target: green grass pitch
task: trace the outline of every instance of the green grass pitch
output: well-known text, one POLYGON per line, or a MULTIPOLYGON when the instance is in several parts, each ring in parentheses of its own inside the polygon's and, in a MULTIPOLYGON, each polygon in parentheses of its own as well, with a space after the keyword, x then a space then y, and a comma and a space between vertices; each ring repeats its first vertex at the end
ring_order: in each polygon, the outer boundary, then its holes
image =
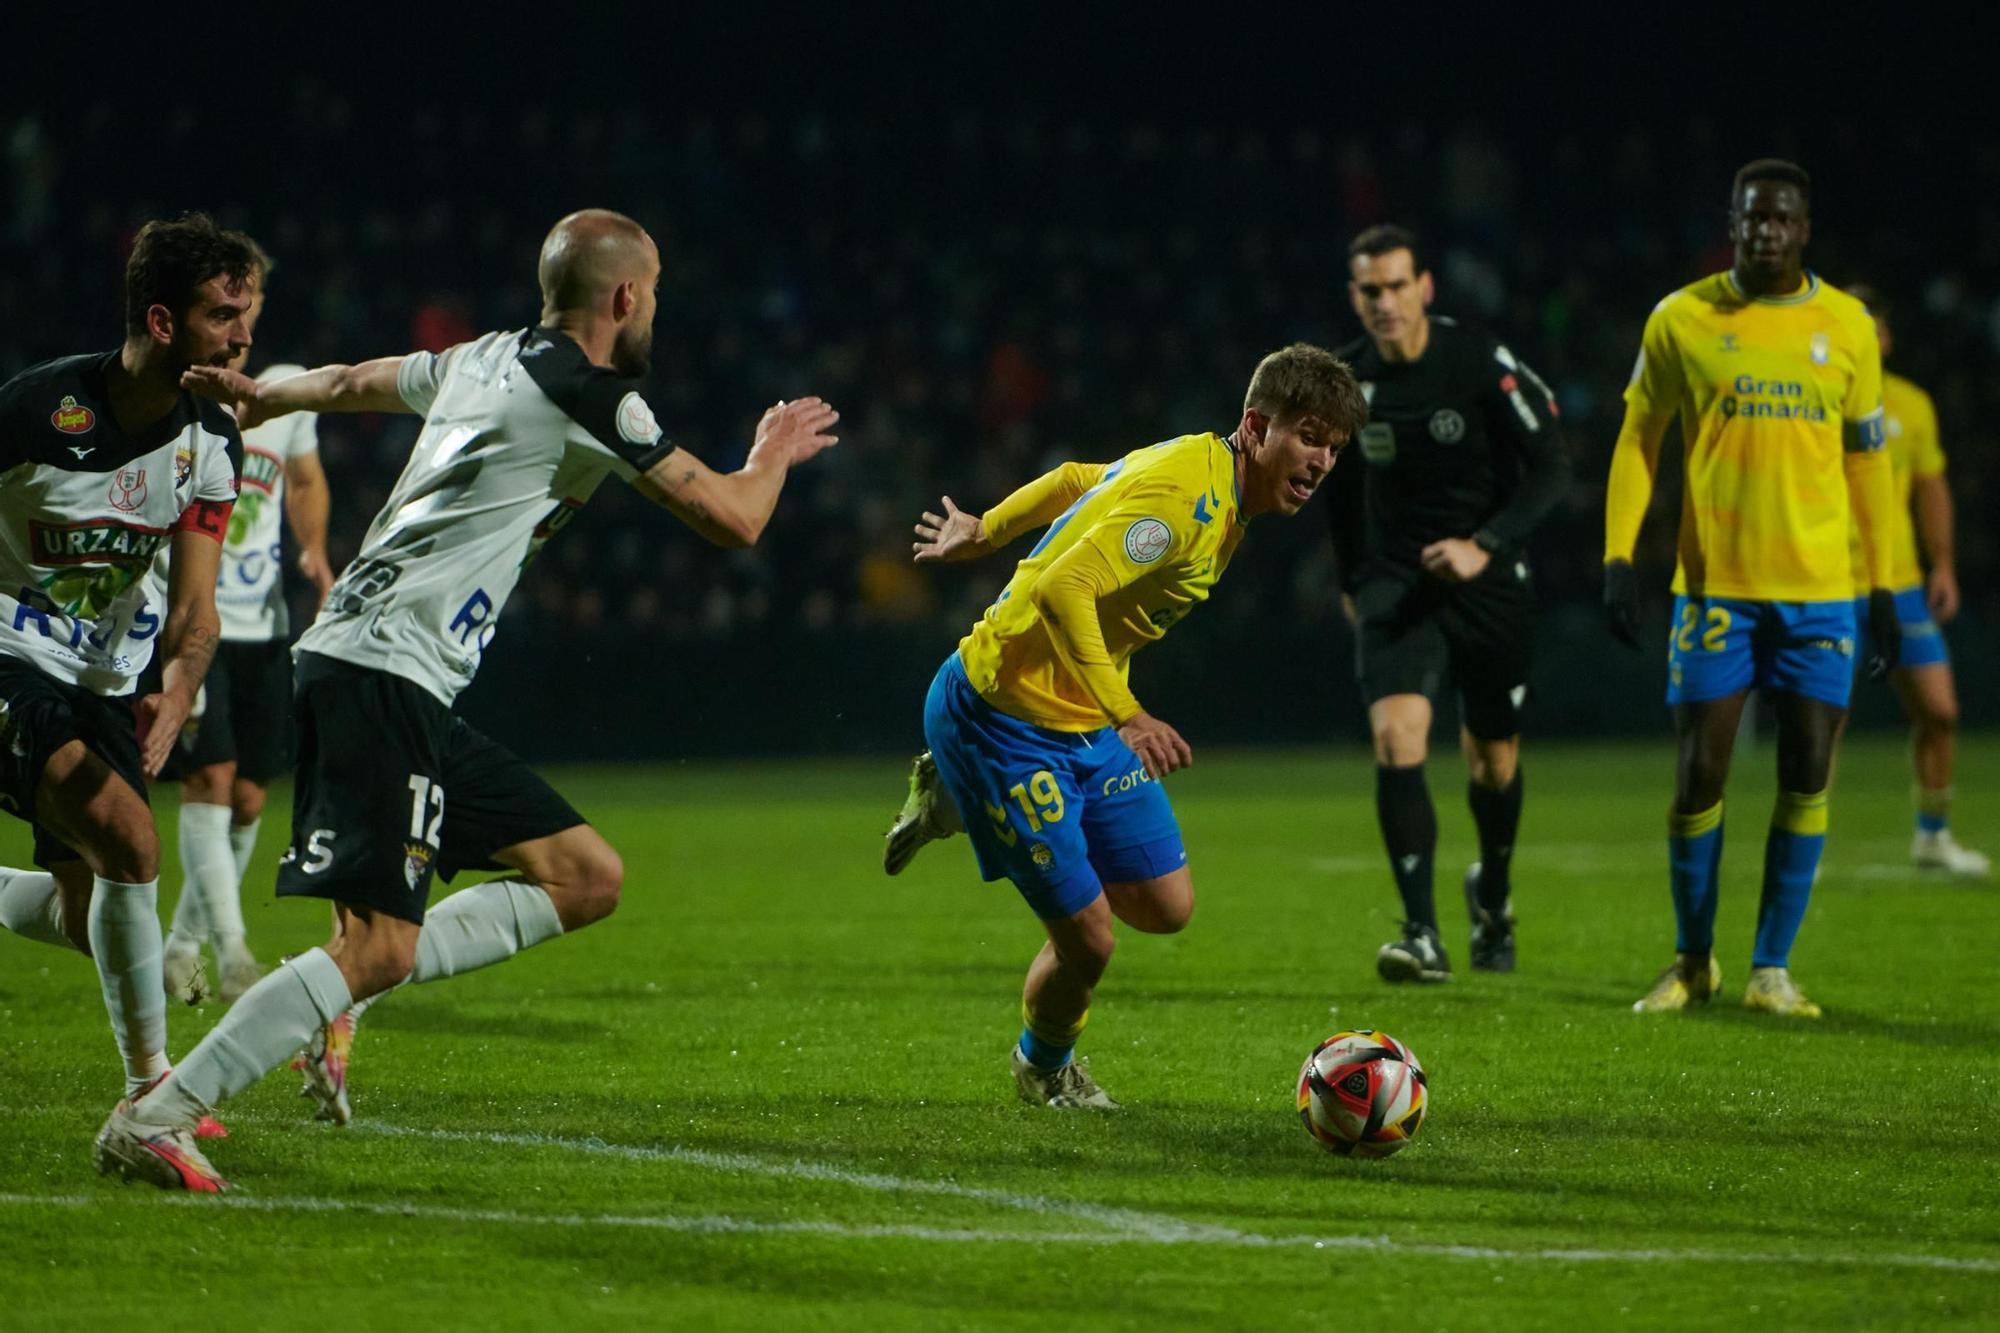
MULTIPOLYGON (((1111 1117, 1052 1113, 1016 1103, 1004 1060, 1037 927, 1009 887, 979 885, 963 840, 931 846, 899 880, 879 871, 880 834, 903 788, 898 761, 558 770, 551 775, 625 854, 628 885, 614 919, 497 968, 389 997, 364 1022, 353 1075, 358 1122, 345 1132, 309 1122, 286 1070, 224 1108, 233 1132, 211 1155, 240 1188, 223 1200, 180 1198, 95 1177, 88 1143, 119 1088, 94 972, 82 958, 0 935, 0 1326, 138 1327, 823 1328, 1551 1327, 1927 1327, 2000 1321, 2000 1021, 1994 1002, 2000 890, 1907 871, 1908 769, 1897 741, 1859 737, 1844 754, 1827 861, 1793 964, 1826 1020, 1797 1025, 1740 1010, 1772 778, 1769 746, 1741 755, 1732 791, 1719 942, 1724 1000, 1689 1016, 1639 1017, 1628 1008, 1672 954, 1662 835, 1671 761, 1667 743, 1530 747, 1517 888, 1522 970, 1509 978, 1467 974, 1457 877, 1474 846, 1456 757, 1431 765, 1442 825, 1438 892, 1460 980, 1444 988, 1389 990, 1371 966, 1398 917, 1374 823, 1371 762, 1362 752, 1206 753, 1171 783, 1198 883, 1195 923, 1180 937, 1123 936, 1081 1049, 1126 1111, 1111 1117), (1431 1115, 1415 1146, 1385 1163, 1338 1160, 1311 1144, 1291 1105, 1300 1060, 1334 1029, 1382 1027, 1413 1045, 1431 1073, 1431 1115)), ((268 895, 286 811, 278 791, 245 898, 253 945, 267 962, 323 939, 321 909, 268 895)), ((1969 737, 1961 755, 1960 833, 1994 849, 2000 740, 1969 737)), ((174 1008, 171 1047, 184 1053, 221 1011, 174 1008)), ((0 828, 0 863, 26 860, 25 828, 0 828)))

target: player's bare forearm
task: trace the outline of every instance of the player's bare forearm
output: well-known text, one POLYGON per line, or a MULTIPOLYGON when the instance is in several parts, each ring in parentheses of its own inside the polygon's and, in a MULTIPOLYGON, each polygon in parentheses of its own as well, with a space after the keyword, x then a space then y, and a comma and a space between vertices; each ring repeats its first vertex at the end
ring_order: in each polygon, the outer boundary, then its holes
POLYGON ((373 359, 356 365, 331 364, 263 385, 239 372, 208 366, 190 367, 181 377, 184 388, 237 408, 240 420, 246 427, 296 411, 413 413, 398 391, 398 375, 403 356, 373 359))
POLYGON ((1955 534, 1952 496, 1945 475, 1918 478, 1913 481, 1912 488, 1917 532, 1926 559, 1933 570, 1955 568, 1954 547, 1955 534))
POLYGON ((298 565, 301 572, 314 584, 322 604, 330 589, 334 576, 325 550, 331 498, 317 454, 306 454, 289 460, 286 470, 285 508, 287 521, 299 545, 298 565))
POLYGON ((676 448, 637 481, 641 493, 673 514, 708 541, 719 546, 737 548, 753 545, 759 538, 775 508, 788 469, 782 462, 752 459, 738 472, 719 475, 685 450, 676 448))

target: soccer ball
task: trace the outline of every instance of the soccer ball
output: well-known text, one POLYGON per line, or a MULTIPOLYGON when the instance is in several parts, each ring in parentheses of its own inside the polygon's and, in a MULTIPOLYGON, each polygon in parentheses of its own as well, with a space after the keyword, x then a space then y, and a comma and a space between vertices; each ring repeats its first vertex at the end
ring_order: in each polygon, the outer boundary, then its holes
POLYGON ((1339 1155, 1381 1158, 1397 1152, 1415 1137, 1424 1120, 1428 1106, 1426 1074, 1413 1051, 1392 1036, 1372 1030, 1340 1031, 1320 1044, 1304 1062, 1297 1084, 1298 1113, 1309 1134, 1324 1148, 1339 1155))

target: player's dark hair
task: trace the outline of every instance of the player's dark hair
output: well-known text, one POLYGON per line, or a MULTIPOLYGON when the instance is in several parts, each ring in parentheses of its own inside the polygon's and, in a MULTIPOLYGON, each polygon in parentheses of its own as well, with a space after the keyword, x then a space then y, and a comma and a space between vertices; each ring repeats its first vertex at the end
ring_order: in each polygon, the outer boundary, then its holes
POLYGON ((235 283, 252 283, 269 271, 270 260, 253 239, 239 231, 222 228, 206 214, 194 212, 169 221, 151 220, 140 229, 125 270, 125 320, 128 337, 144 334, 147 309, 161 304, 178 316, 194 302, 197 288, 220 274, 235 283))
POLYGON ((1246 393, 1245 406, 1277 421, 1292 422, 1308 415, 1324 421, 1330 429, 1351 441, 1366 423, 1369 409, 1350 367, 1327 350, 1311 344, 1295 343, 1268 355, 1258 364, 1246 393))
POLYGON ((1792 184, 1799 192, 1802 201, 1809 206, 1811 199, 1811 182, 1809 174, 1795 163, 1783 159, 1765 158, 1749 162, 1736 173, 1732 184, 1731 211, 1740 208, 1746 186, 1759 182, 1779 182, 1792 184))
POLYGON ((1420 274, 1426 271, 1424 254, 1417 236, 1412 230, 1393 224, 1378 224, 1361 231, 1349 244, 1347 251, 1349 262, 1360 256, 1376 257, 1399 250, 1407 250, 1411 254, 1413 272, 1420 274))

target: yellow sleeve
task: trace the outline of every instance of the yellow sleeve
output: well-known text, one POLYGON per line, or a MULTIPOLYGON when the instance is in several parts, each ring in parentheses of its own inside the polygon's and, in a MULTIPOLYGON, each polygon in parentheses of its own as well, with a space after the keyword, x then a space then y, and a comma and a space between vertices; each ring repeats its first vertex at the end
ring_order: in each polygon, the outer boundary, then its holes
POLYGON ((1911 462, 1911 476, 1920 479, 1942 476, 1946 470, 1946 456, 1941 446, 1934 403, 1928 394, 1919 390, 1914 397, 1913 410, 1904 423, 1905 439, 1911 462))
POLYGON ((1856 342, 1856 372, 1843 408, 1843 461, 1852 513, 1859 536, 1870 590, 1891 588, 1893 581, 1893 537, 1896 502, 1892 463, 1886 449, 1886 428, 1882 400, 1882 378, 1879 345, 1865 314, 1854 331, 1856 342))
POLYGON ((1109 464, 1069 462, 1018 489, 982 515, 981 520, 987 543, 996 550, 1006 545, 1024 532, 1047 526, 1101 479, 1109 464))
POLYGON ((1190 510, 1176 492, 1150 489, 1127 496, 1098 520, 1040 574, 1028 592, 1059 658, 1098 707, 1119 726, 1144 710, 1120 674, 1105 643, 1097 606, 1104 598, 1143 577, 1171 565, 1176 554, 1187 547, 1188 538, 1169 517, 1190 510))
POLYGON ((1661 440, 1683 397, 1681 364, 1668 329, 1665 301, 1653 311, 1646 324, 1637 361, 1625 393, 1626 413, 1614 451, 1606 492, 1604 561, 1630 560, 1653 493, 1661 440))

